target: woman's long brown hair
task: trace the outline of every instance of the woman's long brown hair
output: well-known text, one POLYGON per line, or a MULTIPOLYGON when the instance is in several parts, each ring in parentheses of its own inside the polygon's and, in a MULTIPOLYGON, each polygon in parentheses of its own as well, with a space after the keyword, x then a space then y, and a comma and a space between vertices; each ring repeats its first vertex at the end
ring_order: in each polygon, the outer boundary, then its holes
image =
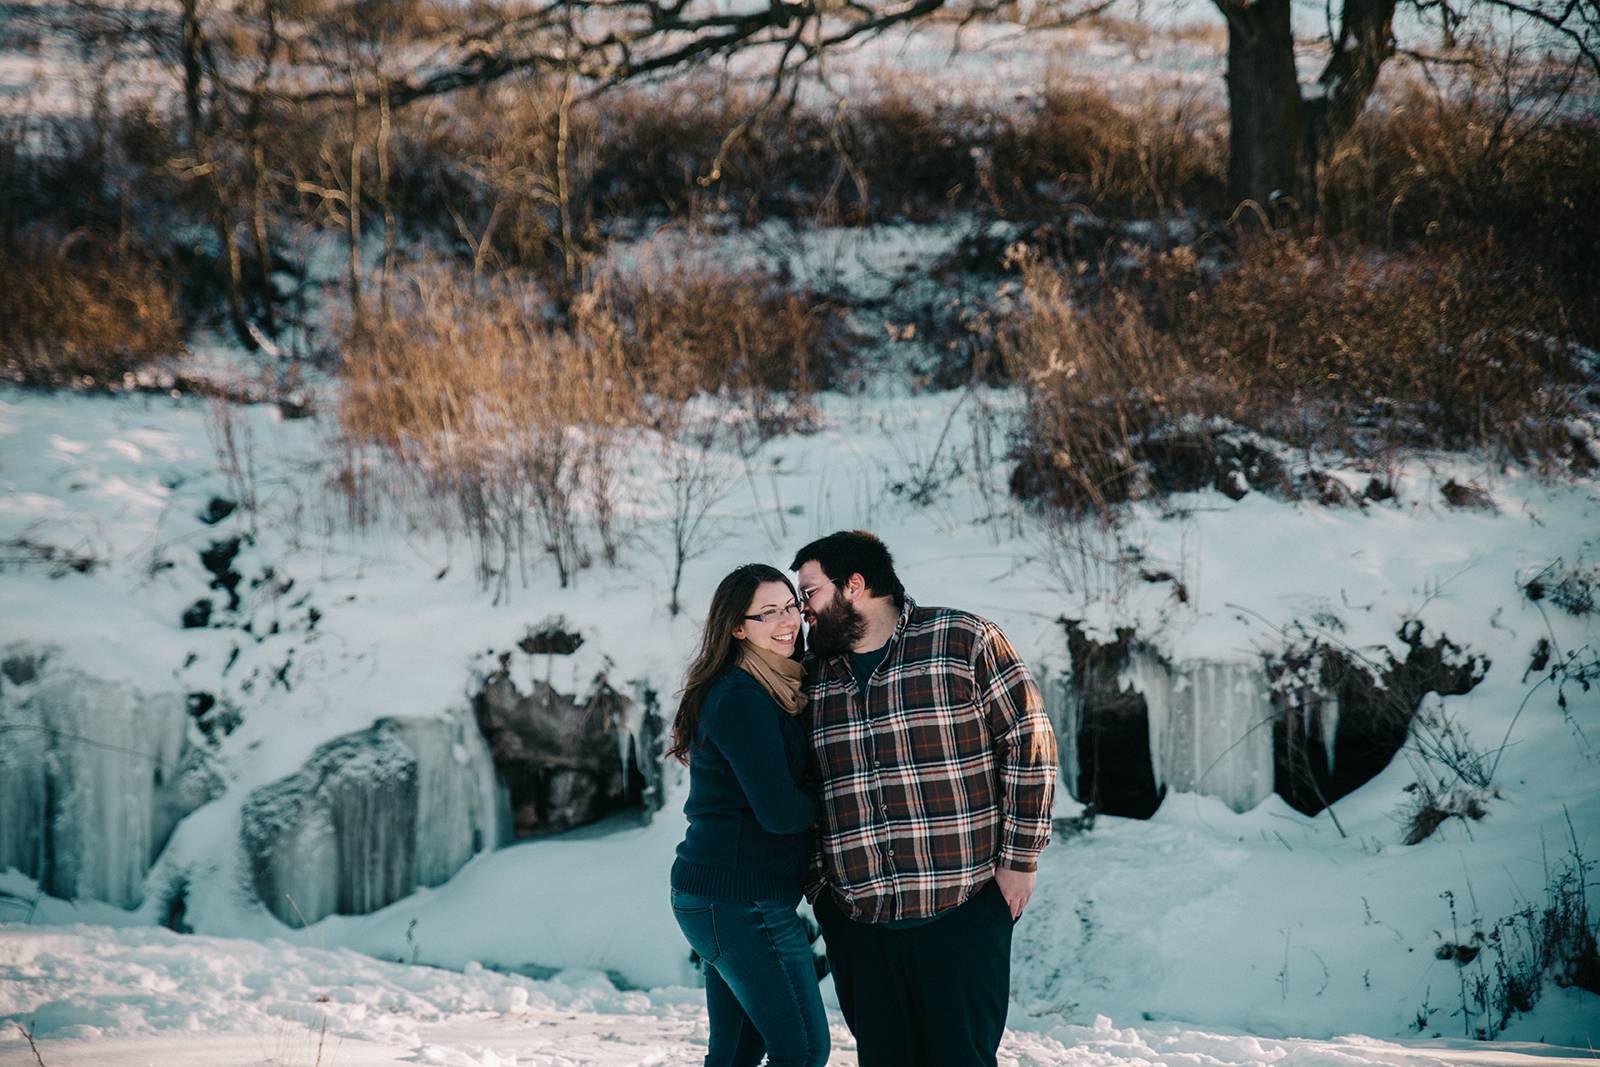
MULTIPOLYGON (((742 624, 758 586, 770 582, 782 582, 796 599, 794 587, 784 573, 766 564, 753 563, 739 566, 720 582, 713 596, 699 647, 687 671, 672 729, 671 746, 667 753, 685 763, 694 740, 704 697, 712 682, 738 663, 738 642, 732 632, 742 624)), ((798 633, 792 658, 801 658, 802 642, 798 633)))

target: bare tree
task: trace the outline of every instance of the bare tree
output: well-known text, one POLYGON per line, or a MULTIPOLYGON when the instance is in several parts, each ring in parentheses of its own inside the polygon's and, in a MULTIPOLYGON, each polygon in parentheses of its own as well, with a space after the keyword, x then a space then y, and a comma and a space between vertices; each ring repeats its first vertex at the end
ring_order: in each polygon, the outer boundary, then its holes
POLYGON ((667 550, 670 556, 671 576, 669 611, 673 617, 681 613, 680 589, 685 566, 711 549, 723 534, 711 513, 731 489, 733 478, 720 464, 712 447, 715 441, 715 429, 693 427, 688 419, 679 418, 668 425, 662 436, 664 475, 661 494, 666 514, 667 550))
POLYGON ((1595 0, 1402 0, 1346 0, 1327 6, 1329 55, 1315 81, 1301 86, 1297 73, 1297 48, 1290 21, 1291 0, 1212 0, 1229 27, 1227 82, 1230 120, 1230 189, 1235 199, 1265 205, 1285 196, 1314 207, 1320 169, 1330 160, 1365 108, 1385 64, 1401 51, 1393 29, 1397 10, 1407 7, 1419 13, 1438 13, 1447 43, 1454 44, 1455 30, 1472 12, 1513 14, 1565 47, 1573 64, 1600 74, 1600 4, 1595 0))
MULTIPOLYGON (((686 69, 753 49, 770 53, 770 90, 752 112, 727 132, 730 141, 794 88, 801 73, 828 52, 904 25, 935 19, 964 24, 981 18, 1020 18, 1016 6, 999 0, 914 0, 889 5, 853 0, 781 0, 733 11, 705 0, 537 0, 514 8, 478 5, 461 28, 405 55, 426 54, 424 63, 394 55, 360 87, 327 84, 284 90, 303 102, 359 92, 369 99, 385 96, 395 107, 463 88, 486 85, 521 71, 544 70, 577 76, 589 98, 628 80, 686 69)), ((1231 122, 1229 175, 1233 197, 1265 206, 1286 196, 1311 204, 1318 173, 1362 113, 1387 62, 1400 51, 1393 29, 1398 6, 1439 18, 1451 33, 1471 14, 1494 11, 1536 28, 1574 63, 1600 76, 1600 0, 1328 0, 1327 59, 1313 83, 1301 85, 1295 62, 1301 49, 1292 32, 1289 0, 1212 0, 1228 25, 1227 87, 1231 122)), ((1025 28, 1058 27, 1108 9, 1115 0, 1042 0, 1025 19, 1025 28)), ((705 180, 717 178, 718 162, 705 180)))

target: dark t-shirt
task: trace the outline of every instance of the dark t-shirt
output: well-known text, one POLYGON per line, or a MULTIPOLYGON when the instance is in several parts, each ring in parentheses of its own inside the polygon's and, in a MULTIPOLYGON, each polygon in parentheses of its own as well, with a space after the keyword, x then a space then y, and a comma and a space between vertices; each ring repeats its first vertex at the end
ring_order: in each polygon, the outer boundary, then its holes
POLYGON ((887 644, 870 651, 861 653, 853 652, 849 653, 850 666, 860 692, 865 694, 871 674, 884 659, 888 648, 887 644))

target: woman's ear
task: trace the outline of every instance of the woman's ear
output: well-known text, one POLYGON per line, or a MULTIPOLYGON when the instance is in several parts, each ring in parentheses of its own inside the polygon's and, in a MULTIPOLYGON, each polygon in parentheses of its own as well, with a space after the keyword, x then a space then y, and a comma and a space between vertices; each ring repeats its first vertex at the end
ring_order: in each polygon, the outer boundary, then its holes
POLYGON ((733 638, 737 640, 744 640, 746 636, 746 629, 742 624, 733 630, 732 633, 733 638))

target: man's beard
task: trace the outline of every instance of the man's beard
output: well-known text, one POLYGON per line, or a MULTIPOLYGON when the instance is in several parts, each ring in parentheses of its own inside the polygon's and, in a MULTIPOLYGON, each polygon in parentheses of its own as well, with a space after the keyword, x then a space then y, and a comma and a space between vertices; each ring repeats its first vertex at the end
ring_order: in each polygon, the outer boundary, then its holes
POLYGON ((851 652, 855 644, 865 632, 867 620, 854 606, 836 594, 831 603, 822 610, 815 613, 815 620, 810 627, 808 635, 808 646, 811 653, 819 658, 826 659, 851 652))

